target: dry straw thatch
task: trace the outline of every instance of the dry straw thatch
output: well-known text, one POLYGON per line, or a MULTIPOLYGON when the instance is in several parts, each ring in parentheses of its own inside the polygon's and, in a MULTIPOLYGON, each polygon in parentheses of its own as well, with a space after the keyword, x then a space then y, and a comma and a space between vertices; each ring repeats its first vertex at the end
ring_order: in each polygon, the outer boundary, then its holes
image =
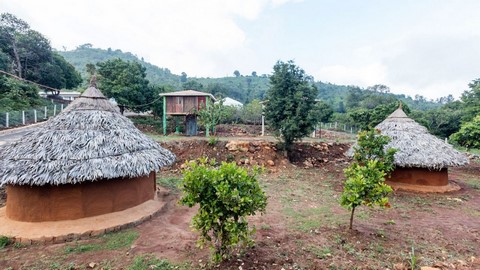
POLYGON ((403 167, 407 167, 426 168, 434 170, 438 170, 452 166, 460 166, 468 163, 467 157, 442 140, 428 133, 428 130, 407 116, 400 107, 389 116, 382 122, 375 127, 380 130, 382 134, 391 137, 391 141, 385 148, 395 148, 397 151, 394 157, 396 166, 403 167))
POLYGON ((138 130, 129 119, 117 112, 117 108, 110 103, 96 87, 93 83, 83 94, 69 105, 62 113, 46 122, 43 126, 36 128, 18 141, 0 148, 0 186, 9 185, 56 185, 117 178, 129 178, 147 175, 153 171, 157 171, 162 167, 172 164, 175 160, 174 154, 163 148, 138 130))

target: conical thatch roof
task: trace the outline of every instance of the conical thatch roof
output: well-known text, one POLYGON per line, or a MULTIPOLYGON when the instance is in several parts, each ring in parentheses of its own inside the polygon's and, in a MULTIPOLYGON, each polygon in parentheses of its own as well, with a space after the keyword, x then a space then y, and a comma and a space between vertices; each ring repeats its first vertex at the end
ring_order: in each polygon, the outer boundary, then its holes
POLYGON ((456 166, 468 164, 468 159, 464 155, 457 151, 450 145, 430 134, 427 129, 408 117, 403 111, 401 107, 396 110, 382 122, 375 127, 380 130, 382 134, 391 137, 391 141, 385 148, 393 148, 397 149, 394 162, 396 166, 403 167, 417 167, 433 169, 437 170, 451 166, 456 166))
POLYGON ((18 185, 33 185, 40 186, 48 184, 54 185, 92 181, 103 179, 126 178, 148 175, 152 171, 157 171, 162 167, 174 162, 175 156, 139 131, 130 120, 118 113, 116 107, 112 105, 93 84, 78 98, 69 105, 63 112, 32 131, 19 140, 0 149, 0 186, 9 184, 18 185))

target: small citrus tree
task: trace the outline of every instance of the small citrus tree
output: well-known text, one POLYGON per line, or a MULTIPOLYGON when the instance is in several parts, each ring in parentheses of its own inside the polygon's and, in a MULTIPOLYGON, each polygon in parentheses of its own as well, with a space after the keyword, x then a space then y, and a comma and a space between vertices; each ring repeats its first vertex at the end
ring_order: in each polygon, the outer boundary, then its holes
POLYGON ((223 102, 221 101, 208 106, 201 105, 203 106, 198 111, 199 121, 201 125, 205 126, 206 130, 212 129, 212 130, 215 136, 216 133, 216 125, 217 125, 227 117, 227 110, 225 110, 225 106, 223 106, 223 102))
POLYGON ((214 160, 202 159, 189 162, 183 172, 183 196, 179 203, 192 207, 199 203, 199 210, 193 218, 193 227, 200 232, 199 244, 202 247, 209 243, 213 253, 213 261, 218 262, 229 257, 233 249, 240 246, 250 246, 254 243, 250 236, 255 230, 249 228, 246 216, 260 212, 264 214, 267 202, 266 196, 260 187, 257 178, 260 169, 256 168, 250 172, 243 168, 237 166, 235 162, 229 163, 223 162, 217 167, 214 160))
POLYGON ((372 129, 368 131, 359 132, 357 145, 354 149, 354 162, 344 171, 347 178, 344 185, 344 189, 340 199, 340 204, 351 211, 350 224, 349 228, 352 229, 353 220, 355 208, 362 205, 373 207, 377 205, 381 207, 390 207, 387 196, 392 191, 391 187, 384 183, 386 177, 394 168, 393 162, 396 150, 391 148, 385 151, 384 147, 391 139, 387 136, 381 135, 379 130, 372 129))

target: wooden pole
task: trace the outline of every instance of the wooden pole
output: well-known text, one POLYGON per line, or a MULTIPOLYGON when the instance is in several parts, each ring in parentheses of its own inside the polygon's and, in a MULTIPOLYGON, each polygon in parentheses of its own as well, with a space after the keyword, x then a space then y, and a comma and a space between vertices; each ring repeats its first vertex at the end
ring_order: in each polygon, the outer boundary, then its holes
POLYGON ((167 132, 167 128, 166 124, 167 126, 166 115, 166 96, 163 96, 163 115, 162 120, 163 124, 162 122, 163 128, 163 135, 165 136, 167 132))

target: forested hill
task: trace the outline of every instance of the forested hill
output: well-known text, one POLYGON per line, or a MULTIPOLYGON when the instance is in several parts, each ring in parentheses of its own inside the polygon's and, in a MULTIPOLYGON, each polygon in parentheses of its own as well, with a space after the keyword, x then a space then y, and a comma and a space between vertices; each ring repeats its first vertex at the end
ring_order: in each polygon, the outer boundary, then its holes
MULTIPOLYGON (((111 59, 119 58, 125 61, 134 61, 139 63, 146 68, 146 77, 152 84, 157 85, 168 86, 167 88, 178 90, 183 89, 192 89, 209 92, 215 95, 226 96, 233 98, 242 102, 247 103, 254 99, 263 99, 269 86, 269 80, 267 75, 257 75, 254 70, 251 74, 245 75, 241 74, 237 71, 232 72, 232 77, 212 78, 202 78, 190 77, 185 73, 178 75, 174 74, 167 68, 161 68, 155 65, 149 63, 129 52, 124 52, 117 49, 107 49, 93 48, 91 44, 80 45, 76 50, 57 52, 61 55, 78 70, 79 70, 84 78, 87 78, 86 64, 95 64, 111 59)), ((381 85, 376 85, 365 89, 355 86, 351 86, 339 85, 317 81, 316 86, 319 90, 319 94, 318 98, 323 100, 331 106, 336 112, 344 112, 347 108, 352 107, 361 106, 367 108, 372 108, 386 100, 390 101, 400 99, 414 109, 421 110, 426 110, 438 107, 441 103, 429 101, 422 96, 418 96, 414 98, 403 95, 398 95, 390 93, 388 87, 381 85)))
POLYGON ((124 52, 118 49, 114 50, 110 48, 106 50, 98 48, 93 48, 91 44, 84 44, 77 47, 77 49, 70 51, 58 51, 58 54, 62 55, 65 59, 75 67, 81 73, 83 78, 87 78, 86 64, 95 64, 106 61, 106 60, 119 58, 125 61, 134 61, 139 63, 146 68, 147 79, 153 84, 169 84, 174 86, 179 84, 180 76, 171 73, 169 69, 165 68, 161 68, 155 65, 153 65, 139 58, 135 55, 129 52, 124 52))

